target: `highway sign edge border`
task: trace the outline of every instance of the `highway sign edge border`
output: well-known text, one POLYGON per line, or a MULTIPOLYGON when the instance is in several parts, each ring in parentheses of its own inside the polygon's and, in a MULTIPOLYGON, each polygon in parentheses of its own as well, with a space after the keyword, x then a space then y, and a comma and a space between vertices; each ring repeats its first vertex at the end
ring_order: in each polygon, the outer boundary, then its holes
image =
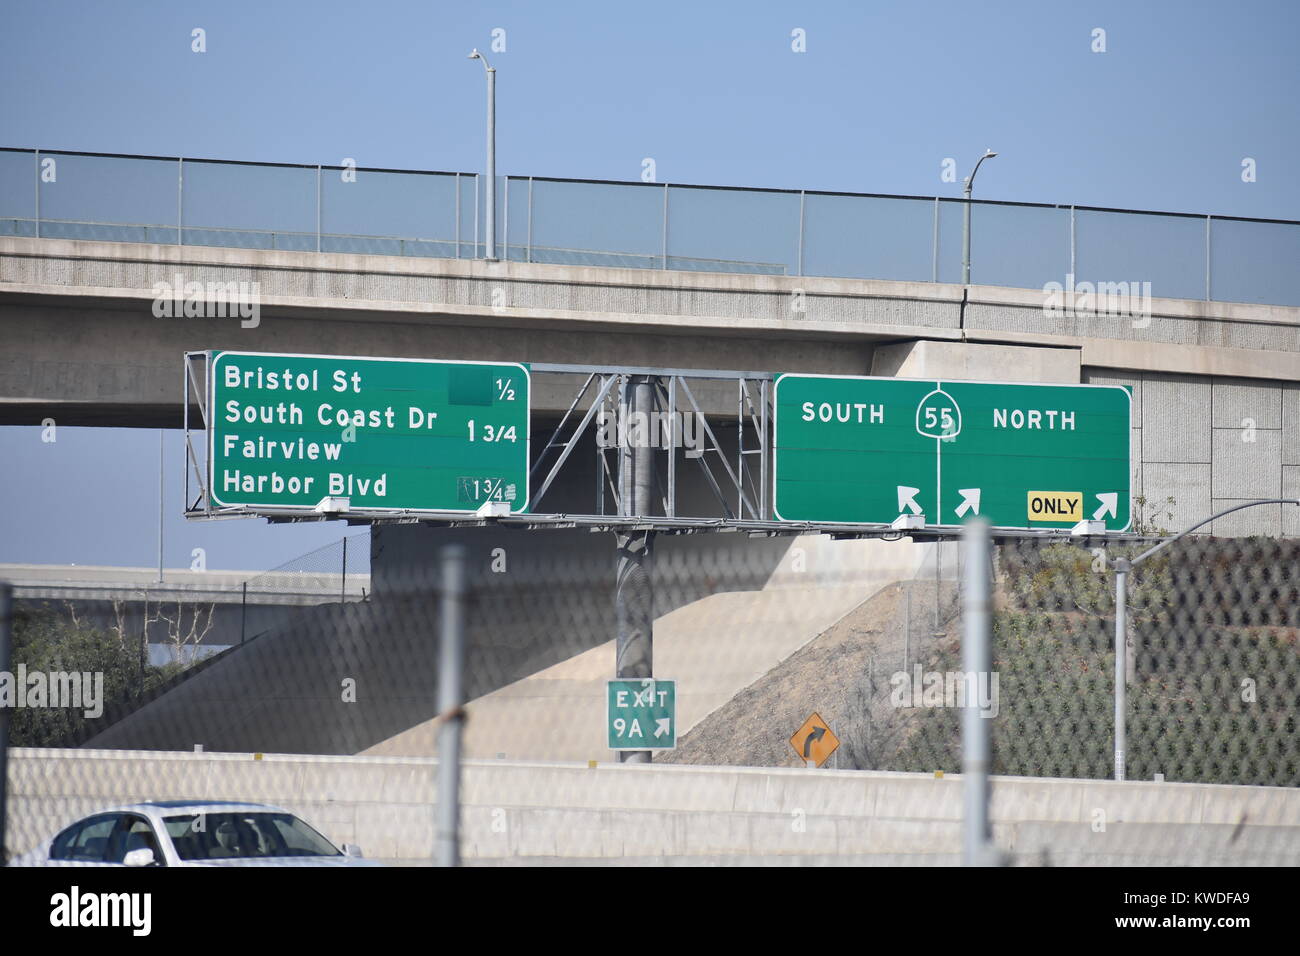
MULTIPOLYGON (((837 751, 843 742, 834 732, 828 721, 821 716, 819 711, 814 710, 809 717, 800 725, 800 729, 807 723, 815 717, 836 740, 836 746, 827 757, 828 761, 832 754, 837 751)), ((794 739, 800 731, 797 729, 789 740, 790 746, 796 751, 796 756, 802 759, 797 748, 794 743, 794 739)), ((825 762, 817 765, 818 769, 821 769, 825 762)))
MULTIPOLYGON (((1128 484, 1128 520, 1125 526, 1105 533, 1122 534, 1128 532, 1133 523, 1132 490, 1132 444, 1133 394, 1131 388, 1122 384, 1033 382, 972 380, 883 376, 779 372, 774 380, 773 388, 772 483, 772 510, 777 520, 794 524, 805 523, 810 519, 788 519, 781 515, 777 507, 778 431, 779 385, 786 378, 844 379, 881 381, 934 382, 941 389, 945 381, 951 384, 1024 385, 1072 388, 1117 389, 1125 394, 1128 404, 1127 427, 1129 452, 1127 456, 1128 484)), ((820 525, 859 526, 866 524, 877 524, 881 527, 888 527, 887 523, 832 521, 816 521, 820 525)), ((1008 526, 993 526, 1008 530, 1049 532, 1067 529, 1008 526)), ((926 524, 925 529, 962 528, 963 524, 940 524, 926 524)))
MULTIPOLYGON (((215 399, 217 362, 224 356, 277 356, 281 357, 349 361, 405 362, 424 364, 456 364, 517 367, 524 373, 528 388, 528 399, 526 411, 525 460, 525 496, 521 508, 508 512, 511 516, 527 514, 531 497, 531 402, 532 398, 531 375, 529 367, 525 363, 505 361, 501 362, 418 358, 396 358, 377 356, 345 356, 305 353, 257 352, 223 349, 209 350, 211 366, 208 400, 210 414, 216 415, 215 399)), ((307 508, 311 506, 291 506, 262 503, 226 503, 214 494, 212 475, 214 460, 215 427, 208 426, 208 460, 207 465, 208 495, 211 502, 223 508, 277 508, 307 508)), ((412 514, 429 513, 474 515, 478 509, 440 509, 363 507, 349 510, 349 514, 412 514)))
POLYGON ((677 678, 605 678, 604 683, 604 743, 610 743, 610 685, 617 680, 653 680, 656 684, 665 683, 672 684, 672 747, 652 747, 648 744, 638 744, 634 747, 605 747, 619 754, 625 750, 677 750, 677 678))

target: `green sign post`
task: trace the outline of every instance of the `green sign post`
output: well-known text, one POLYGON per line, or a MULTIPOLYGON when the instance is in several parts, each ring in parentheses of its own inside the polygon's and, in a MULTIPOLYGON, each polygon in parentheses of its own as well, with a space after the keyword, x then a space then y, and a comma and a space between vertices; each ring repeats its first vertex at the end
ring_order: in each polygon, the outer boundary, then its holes
POLYGON ((952 526, 979 514, 998 527, 1022 529, 1072 528, 1082 520, 1104 521, 1105 531, 1124 531, 1130 525, 1130 393, 1118 386, 1018 384, 784 374, 775 382, 774 509, 781 520, 845 523, 894 524, 901 516, 924 517, 924 526, 952 526))
POLYGON ((347 499, 348 512, 436 511, 473 513, 488 503, 509 514, 525 512, 528 502, 530 380, 527 367, 519 364, 364 358, 218 351, 210 353, 208 487, 212 506, 257 509, 315 509, 326 499, 347 499))
POLYGON ((639 750, 672 749, 676 747, 675 680, 646 679, 609 679, 607 686, 607 737, 609 750, 639 750))

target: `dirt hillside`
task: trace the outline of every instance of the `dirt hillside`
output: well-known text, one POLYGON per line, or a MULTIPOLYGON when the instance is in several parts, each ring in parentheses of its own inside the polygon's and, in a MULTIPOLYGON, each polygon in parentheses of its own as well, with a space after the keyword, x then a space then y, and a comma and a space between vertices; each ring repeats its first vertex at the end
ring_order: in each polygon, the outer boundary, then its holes
POLYGON ((940 612, 940 636, 936 638, 934 585, 913 582, 886 587, 709 715, 681 739, 676 750, 655 757, 655 762, 768 767, 798 767, 802 763, 788 741, 812 712, 818 712, 842 742, 828 766, 867 768, 886 762, 905 737, 911 714, 889 706, 890 675, 907 667, 934 659, 939 648, 955 636, 952 600, 940 612))

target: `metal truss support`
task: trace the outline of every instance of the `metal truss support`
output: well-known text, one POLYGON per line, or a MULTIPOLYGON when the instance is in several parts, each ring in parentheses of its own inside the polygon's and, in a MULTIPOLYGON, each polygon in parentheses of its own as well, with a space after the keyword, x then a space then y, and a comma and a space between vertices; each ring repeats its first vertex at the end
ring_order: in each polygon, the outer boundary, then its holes
POLYGON ((210 357, 208 352, 191 352, 185 354, 183 390, 183 418, 185 453, 186 458, 183 477, 183 499, 188 515, 200 510, 210 513, 210 498, 207 485, 207 446, 200 443, 202 457, 195 453, 194 432, 201 432, 206 439, 209 419, 208 398, 208 385, 210 370, 210 357), (198 406, 200 418, 199 422, 191 423, 190 412, 192 405, 198 406), (190 482, 192 468, 198 492, 192 500, 190 482))
POLYGON ((574 432, 567 440, 561 441, 560 437, 568 421, 597 376, 593 373, 579 390, 542 452, 532 466, 529 478, 535 475, 542 465, 546 455, 552 448, 563 446, 559 457, 530 503, 530 510, 540 503, 603 402, 616 378, 610 377, 604 380, 594 400, 574 432))
POLYGON ((701 370, 544 365, 532 365, 532 375, 585 373, 586 377, 533 462, 530 478, 545 474, 530 501, 529 511, 541 515, 545 498, 593 421, 597 425, 595 489, 590 515, 673 519, 682 513, 680 457, 697 460, 702 477, 718 504, 718 517, 728 520, 766 520, 770 517, 771 435, 770 396, 771 377, 762 373, 701 370), (708 421, 692 390, 691 380, 736 381, 740 398, 735 419, 738 444, 735 463, 718 439, 714 427, 729 426, 728 417, 715 416, 715 426, 708 421), (651 491, 627 510, 628 442, 644 445, 651 491), (644 408, 625 399, 633 388, 647 389, 650 396, 644 408), (686 433, 701 437, 698 447, 684 447, 686 433), (666 482, 657 463, 662 455, 666 462, 666 482), (695 428, 687 429, 685 416, 693 416, 695 428), (612 498, 612 508, 607 506, 606 493, 612 498))

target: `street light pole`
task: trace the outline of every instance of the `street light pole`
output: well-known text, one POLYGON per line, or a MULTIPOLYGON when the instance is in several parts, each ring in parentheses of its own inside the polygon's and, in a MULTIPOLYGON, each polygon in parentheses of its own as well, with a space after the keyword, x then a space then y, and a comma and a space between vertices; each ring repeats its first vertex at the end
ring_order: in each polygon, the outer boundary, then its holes
POLYGON ((495 70, 478 50, 474 49, 467 58, 482 60, 485 68, 487 84, 487 117, 486 176, 487 186, 485 199, 486 203, 485 258, 489 260, 496 260, 495 227, 496 212, 495 207, 495 175, 495 70))
POLYGON ((1116 573, 1115 598, 1114 779, 1122 782, 1125 778, 1126 748, 1126 724, 1127 582, 1128 574, 1138 565, 1202 526, 1228 514, 1245 508, 1269 504, 1291 504, 1300 506, 1300 499, 1266 499, 1240 504, 1211 515, 1173 537, 1160 542, 1132 559, 1120 558, 1113 559, 1112 566, 1116 573))
POLYGON ((995 157, 998 153, 986 148, 986 153, 978 160, 972 172, 964 181, 964 195, 965 199, 964 210, 963 245, 963 285, 970 285, 970 244, 971 222, 971 200, 974 180, 980 166, 984 160, 995 157))

